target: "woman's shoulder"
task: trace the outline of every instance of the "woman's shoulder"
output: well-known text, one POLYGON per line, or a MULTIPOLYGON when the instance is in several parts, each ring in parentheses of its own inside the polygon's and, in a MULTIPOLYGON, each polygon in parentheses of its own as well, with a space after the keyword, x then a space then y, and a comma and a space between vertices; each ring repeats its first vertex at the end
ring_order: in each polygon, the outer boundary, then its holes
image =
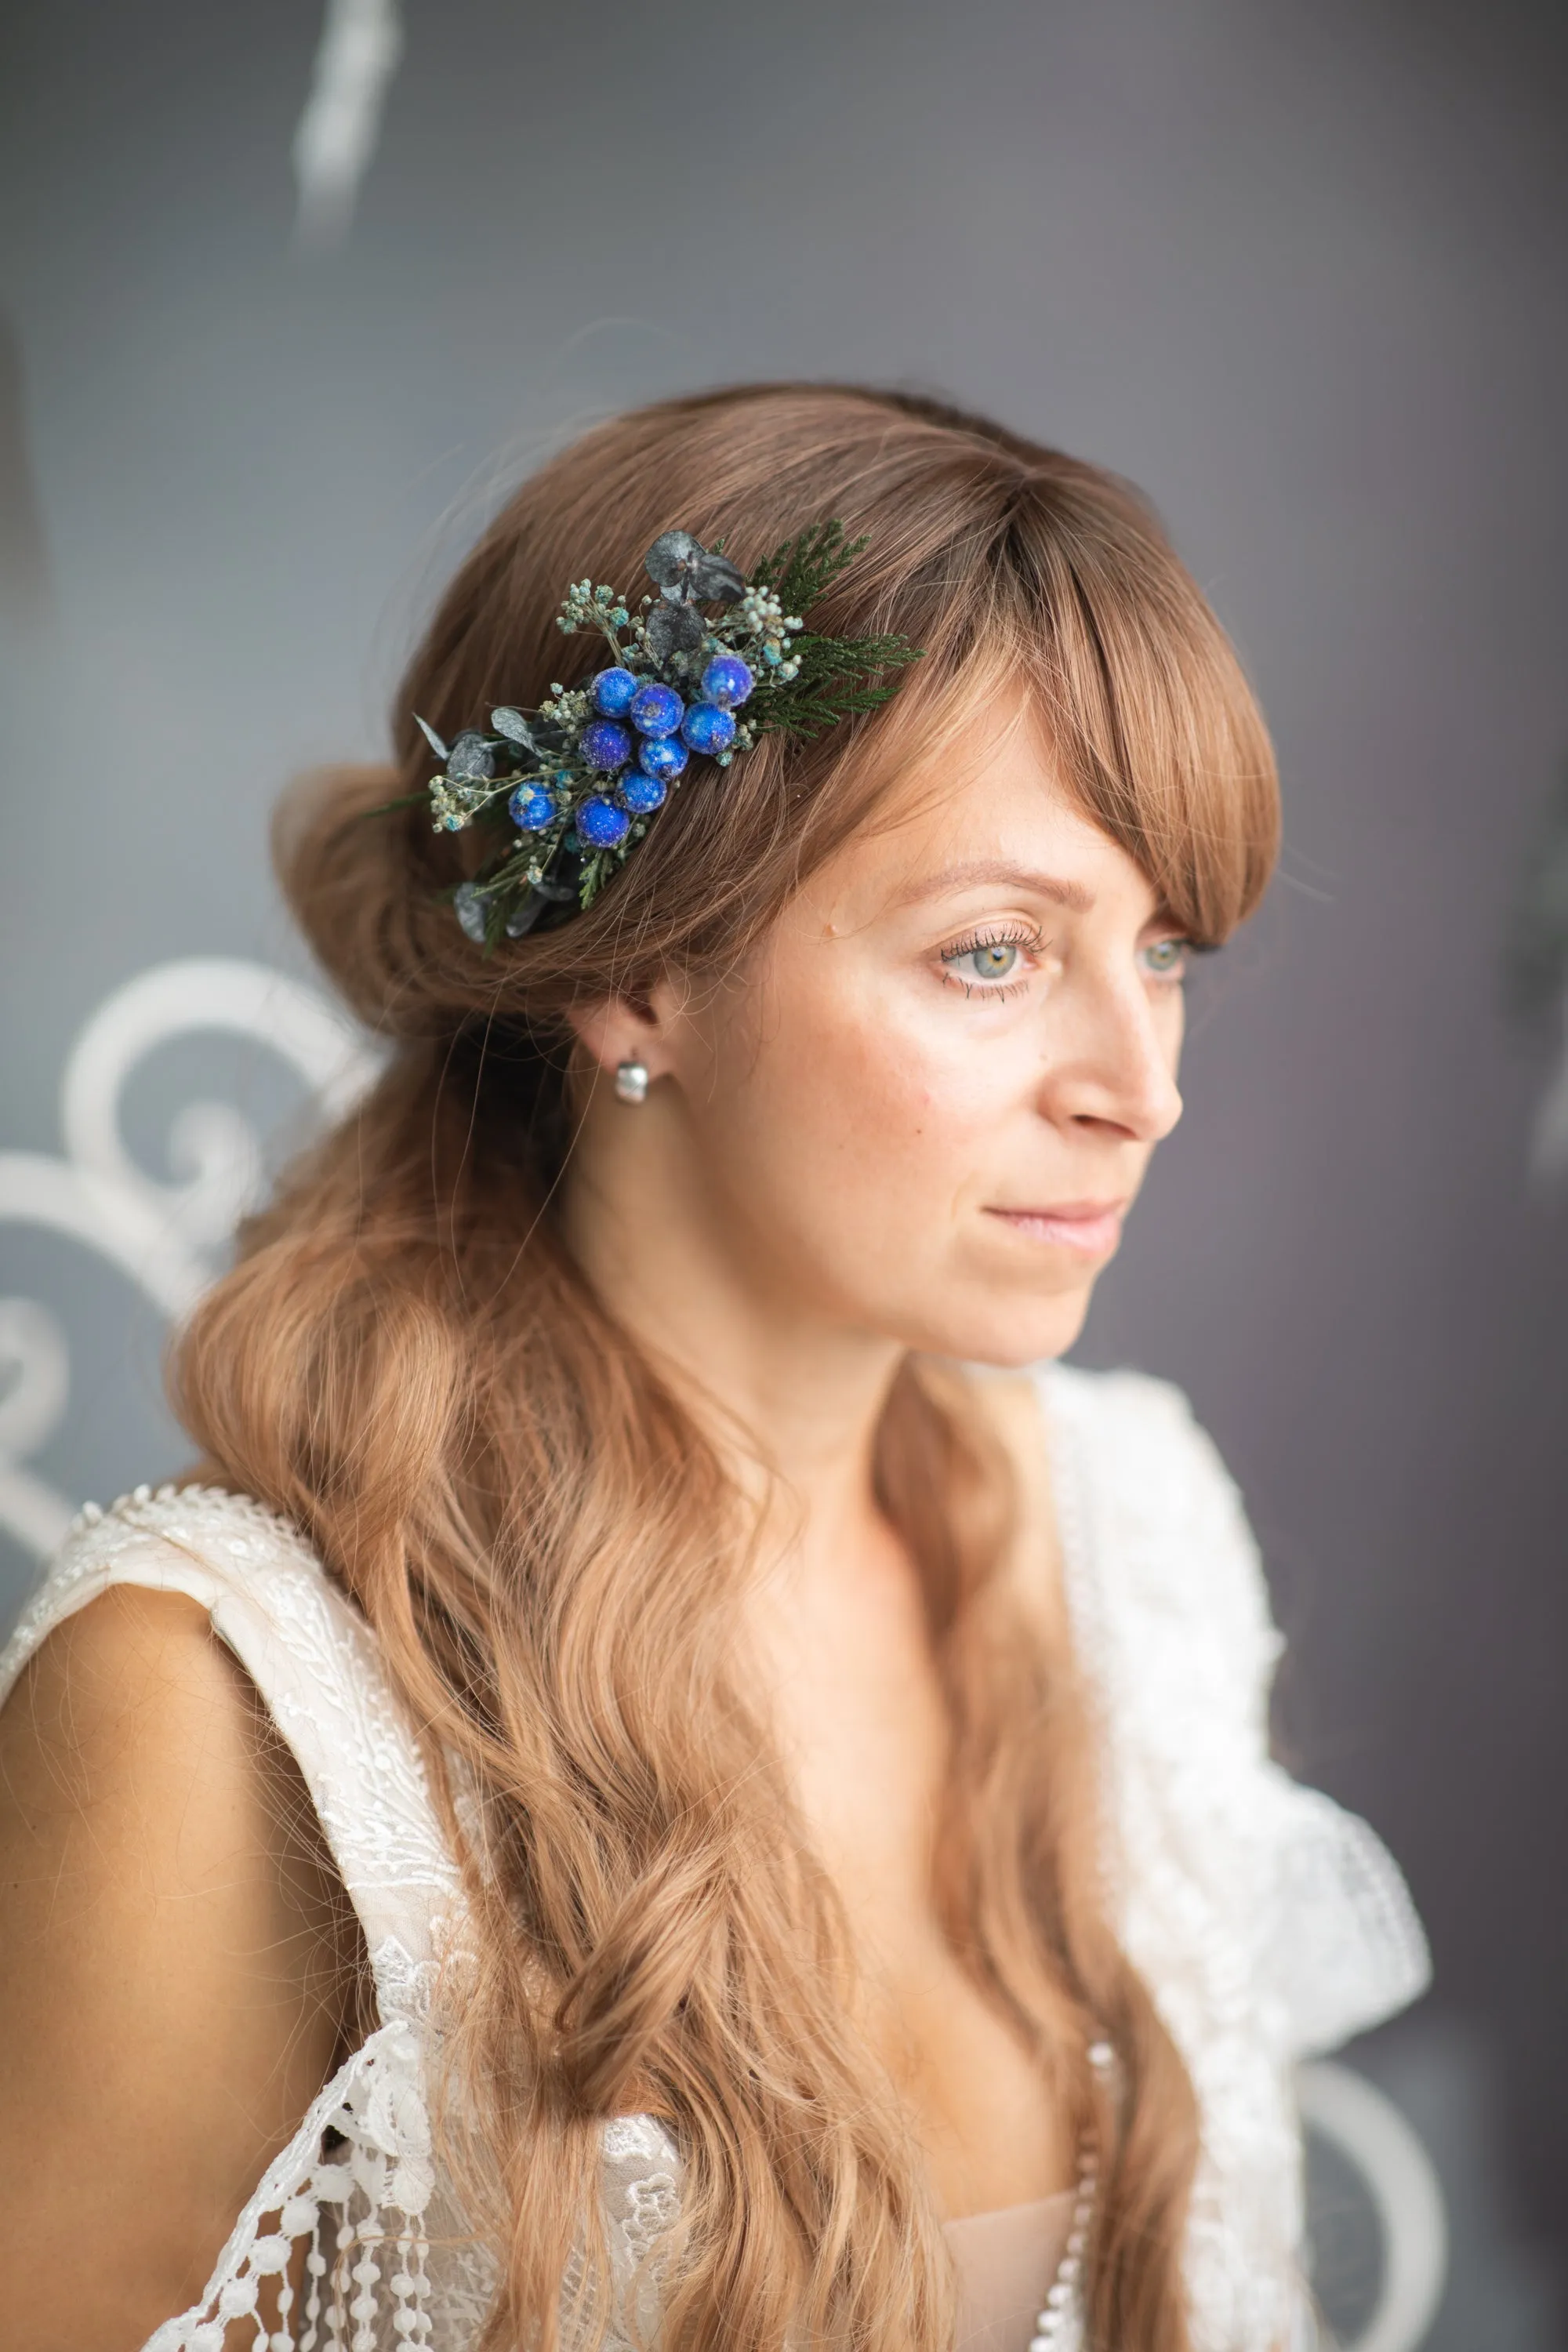
MULTIPOLYGON (((288 2235, 302 2258, 315 2232, 345 2229, 351 2196, 365 2229, 416 2231, 434 2184, 423 2086, 424 2015, 458 1879, 429 1801, 416 1730, 399 1709, 372 1631, 297 1531, 249 1499, 202 1490, 141 1491, 81 1519, 47 1570, 0 1662, 0 1962, 14 2030, 0 2127, 0 2193, 33 2242, 87 2239, 86 2272, 37 2264, 16 2313, 27 2340, 150 2341, 171 2351, 216 2341, 226 2314, 259 2326, 288 2235), (129 2171, 112 2152, 137 2150, 129 2171)), ((417 2299, 434 2292, 419 2248, 402 2285, 417 2299)), ((468 2294, 468 2256, 458 2253, 452 2293, 468 2294)))
MULTIPOLYGON (((0 1777, 16 1815, 34 1825, 60 1819, 88 1822, 128 1807, 142 1833, 137 1843, 178 1843, 189 1825, 202 1844, 202 1821, 232 1815, 236 1797, 249 1787, 252 1742, 263 1720, 254 1692, 230 1654, 214 1638, 205 1609, 180 1591, 114 1582, 79 1590, 71 1610, 34 1613, 26 1633, 8 1644, 5 1696, 13 1702, 0 1712, 0 1777), (47 1788, 59 1801, 42 1801, 47 1788)), ((93 1849, 112 1874, 125 1856, 123 1838, 95 1836, 93 1849)))
MULTIPOLYGON (((374 1641, 360 1613, 329 1577, 304 1534, 250 1496, 205 1486, 165 1485, 155 1491, 143 1485, 106 1508, 86 1505, 45 1569, 0 1655, 0 1702, 43 1643, 110 1591, 134 1590, 184 1601, 240 1663, 291 1747, 291 1722, 310 1702, 326 1703, 326 1719, 355 1711, 359 1688, 380 1676, 374 1641)), ((179 1612, 167 1609, 160 1617, 173 1625, 179 1612)))
POLYGON ((210 1632, 240 1666, 300 1771, 336 1869, 360 1916, 384 2009, 406 2005, 401 1990, 431 1961, 433 1921, 457 1897, 458 1874, 435 1811, 418 1734, 393 1687, 376 1636, 356 1604, 331 1576, 303 1533, 253 1498, 202 1486, 140 1488, 102 1512, 89 1506, 49 1565, 0 1656, 0 1703, 48 1638, 110 1591, 128 1589, 182 1599, 205 1616, 210 1632))
POLYGON ((120 2340, 134 2319, 144 2334, 198 2291, 253 2184, 329 2074, 354 2007, 353 1931, 300 1781, 236 1659, 213 1637, 205 1611, 180 1592, 112 1584, 86 1600, 37 1640, 0 1714, 0 1969, 5 1983, 9 2052, 0 2139, 0 2190, 24 2240, 79 2244, 86 2261, 67 2277, 39 2265, 6 2307, 25 2340, 54 2336, 68 2316, 76 2341, 120 2340), (134 2146, 139 2162, 109 2193, 102 2150, 134 2146))
MULTIPOLYGON (((253 1499, 211 1488, 165 1486, 154 1492, 143 1485, 106 1509, 86 1504, 46 1566, 0 1653, 0 1701, 48 1636, 116 1586, 178 1595, 214 1620, 225 1601, 268 1617, 287 1616, 307 1593, 324 1605, 327 1580, 310 1548, 298 1531, 253 1499)), ((159 1612, 170 1625, 179 1622, 179 1611, 159 1612)))
MULTIPOLYGON (((34 1643, 0 1709, 0 1832, 18 1864, 5 1880, 18 1897, 39 1877, 53 1887, 47 1924, 50 1933, 90 1935, 94 1949, 135 1945, 165 1929, 179 1945, 181 1913, 256 1905, 258 1889, 300 1899, 300 1918, 331 1910, 322 1853, 298 1776, 252 1682, 226 1645, 214 1638, 207 1612, 184 1593, 121 1582, 98 1591, 34 1643)), ((232 1956, 233 1940, 212 1947, 232 1956)))

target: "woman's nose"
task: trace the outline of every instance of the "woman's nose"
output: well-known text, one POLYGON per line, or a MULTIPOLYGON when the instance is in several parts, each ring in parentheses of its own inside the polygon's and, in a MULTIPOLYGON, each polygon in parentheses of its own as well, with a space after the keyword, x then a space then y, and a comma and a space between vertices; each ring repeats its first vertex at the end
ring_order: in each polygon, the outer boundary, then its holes
POLYGON ((1131 1139, 1152 1145, 1172 1132, 1184 1109, 1174 1068, 1179 1034, 1179 1012, 1160 1018, 1144 987, 1135 982, 1125 987, 1084 990, 1069 1029, 1054 1039, 1044 1086, 1051 1117, 1114 1128, 1131 1139))

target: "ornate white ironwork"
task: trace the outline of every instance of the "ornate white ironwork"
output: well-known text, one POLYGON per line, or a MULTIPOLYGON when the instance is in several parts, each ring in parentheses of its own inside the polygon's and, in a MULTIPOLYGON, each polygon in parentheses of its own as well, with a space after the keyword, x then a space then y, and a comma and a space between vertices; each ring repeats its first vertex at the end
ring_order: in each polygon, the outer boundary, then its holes
POLYGON ((299 201, 297 233, 301 243, 322 247, 338 243, 347 233, 361 184, 374 152, 386 91, 401 58, 404 43, 397 0, 327 0, 323 26, 314 63, 310 89, 293 139, 293 162, 299 201))
MULTIPOLYGON (((342 1016, 316 991, 263 965, 228 959, 184 959, 145 971, 109 996, 82 1030, 68 1056, 61 1089, 62 1157, 23 1151, 0 1152, 0 1221, 46 1227, 106 1258, 172 1320, 185 1313, 217 1270, 217 1252, 260 1189, 263 1169, 262 1144, 250 1122, 229 1103, 197 1100, 182 1108, 170 1128, 167 1154, 177 1181, 159 1181, 136 1163, 121 1131, 125 1085, 137 1065, 154 1048, 187 1033, 228 1032, 262 1045, 294 1067, 326 1118, 342 1116, 374 1075, 376 1058, 342 1016)), ((62 1538, 75 1505, 26 1466, 58 1428, 69 1394, 68 1346, 56 1316, 35 1299, 0 1298, 0 1526, 27 1550, 43 1556, 62 1538)))
POLYGON ((1340 2148, 1363 2181, 1376 2210, 1383 2247, 1383 2272, 1376 2305, 1344 2352, 1414 2352, 1425 2341, 1441 2304, 1447 2266, 1447 2228, 1444 2196, 1430 2157, 1399 2108, 1360 2073, 1342 2063, 1318 2060, 1299 2069, 1298 2087, 1304 2119, 1340 2148))

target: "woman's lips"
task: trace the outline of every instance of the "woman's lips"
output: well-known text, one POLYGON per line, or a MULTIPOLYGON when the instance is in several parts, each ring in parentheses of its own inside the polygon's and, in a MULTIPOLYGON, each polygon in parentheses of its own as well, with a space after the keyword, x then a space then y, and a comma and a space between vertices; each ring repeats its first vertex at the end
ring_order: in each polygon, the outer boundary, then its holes
POLYGON ((1005 1221, 1021 1238, 1063 1248, 1087 1258, 1104 1257, 1113 1253, 1118 1244, 1126 1201, 1079 1202, 1037 1208, 990 1208, 987 1213, 1005 1221))

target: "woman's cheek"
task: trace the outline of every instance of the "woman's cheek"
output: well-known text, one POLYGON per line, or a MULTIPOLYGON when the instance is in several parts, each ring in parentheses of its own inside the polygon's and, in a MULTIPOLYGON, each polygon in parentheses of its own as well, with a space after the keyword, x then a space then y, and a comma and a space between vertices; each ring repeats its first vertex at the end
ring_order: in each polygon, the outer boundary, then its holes
POLYGON ((841 1180, 851 1166, 900 1191, 919 1186, 909 1155, 916 1146, 946 1194, 951 1156, 966 1156, 1037 1084, 1038 1040, 1021 1024, 999 1022, 1000 1008, 969 1008, 934 976, 922 971, 913 982, 889 983, 882 974, 860 978, 835 959, 825 987, 813 987, 801 972, 772 993, 771 1013, 748 1058, 742 1112, 755 1150, 781 1154, 775 1166, 835 1165, 841 1180))
POLYGON ((950 1007, 947 1020, 910 1024, 890 1062, 902 1099, 928 1132, 946 1134, 956 1141, 984 1135, 1037 1091, 1041 1076, 1038 1043, 1018 1024, 1005 1022, 1003 1007, 990 1008, 966 1023, 952 1017, 950 1007))

